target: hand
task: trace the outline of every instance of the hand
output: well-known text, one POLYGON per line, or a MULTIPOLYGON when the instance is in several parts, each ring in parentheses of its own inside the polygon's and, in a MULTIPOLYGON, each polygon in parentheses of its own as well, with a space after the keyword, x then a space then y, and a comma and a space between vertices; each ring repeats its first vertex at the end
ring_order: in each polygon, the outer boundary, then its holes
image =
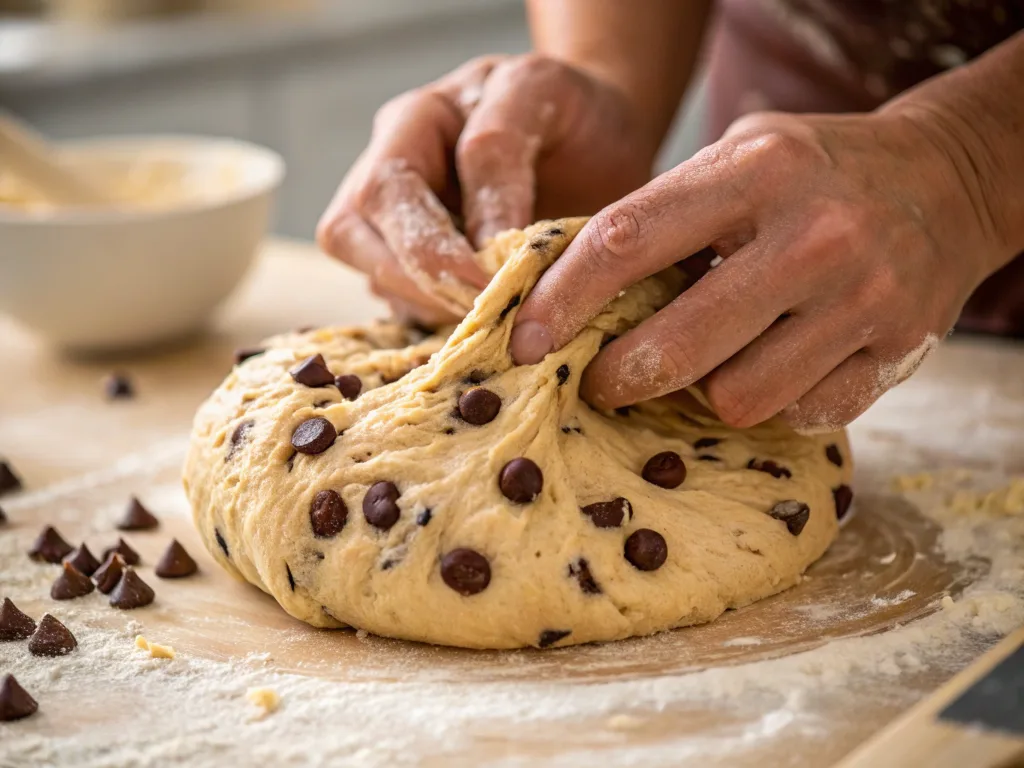
POLYGON ((595 76, 545 57, 527 55, 515 57, 489 57, 472 61, 433 84, 397 97, 378 112, 369 146, 355 164, 319 223, 317 237, 322 249, 369 275, 373 291, 389 300, 397 313, 435 325, 454 319, 462 307, 441 296, 428 294, 416 278, 423 273, 443 283, 446 275, 478 290, 488 281, 473 259, 473 250, 502 229, 525 226, 537 219, 593 212, 648 181, 658 142, 633 122, 625 96, 595 76), (464 217, 466 235, 458 230, 449 213, 464 217))
POLYGON ((851 421, 887 389, 908 376, 952 325, 968 296, 997 261, 985 210, 978 210, 958 147, 907 115, 878 113, 865 116, 752 115, 736 123, 723 139, 595 216, 537 285, 516 317, 510 349, 518 363, 533 363, 566 343, 622 289, 710 245, 724 259, 667 307, 602 350, 583 375, 582 395, 599 408, 612 408, 659 396, 700 381, 711 405, 726 423, 745 428, 780 413, 796 428, 808 431, 834 430, 851 421))

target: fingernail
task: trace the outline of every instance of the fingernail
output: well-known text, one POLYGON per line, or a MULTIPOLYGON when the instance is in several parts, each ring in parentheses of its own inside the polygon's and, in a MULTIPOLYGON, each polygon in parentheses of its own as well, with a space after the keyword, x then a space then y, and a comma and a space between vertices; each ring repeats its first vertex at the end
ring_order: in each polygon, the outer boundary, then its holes
POLYGON ((513 328, 510 341, 510 347, 513 358, 517 364, 534 364, 540 362, 554 347, 550 333, 541 323, 531 320, 527 320, 513 328))

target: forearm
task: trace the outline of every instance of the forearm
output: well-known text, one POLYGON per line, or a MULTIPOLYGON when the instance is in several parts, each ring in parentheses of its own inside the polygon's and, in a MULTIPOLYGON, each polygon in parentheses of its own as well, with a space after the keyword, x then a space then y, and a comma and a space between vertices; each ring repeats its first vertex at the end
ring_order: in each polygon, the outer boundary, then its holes
POLYGON ((942 146, 953 163, 971 208, 963 223, 976 221, 984 241, 991 251, 989 267, 993 272, 1024 250, 1024 33, 1019 33, 972 63, 930 80, 886 105, 880 112, 907 115, 942 146))
POLYGON ((635 3, 618 0, 528 0, 527 4, 535 50, 584 70, 618 88, 629 100, 655 145, 663 139, 694 71, 702 37, 709 18, 712 0, 644 0, 635 3))

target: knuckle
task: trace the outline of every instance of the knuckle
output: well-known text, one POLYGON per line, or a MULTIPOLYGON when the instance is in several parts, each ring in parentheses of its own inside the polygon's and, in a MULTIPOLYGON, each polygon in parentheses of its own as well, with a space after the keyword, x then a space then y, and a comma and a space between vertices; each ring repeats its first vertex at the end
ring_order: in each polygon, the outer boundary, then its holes
POLYGON ((511 77, 516 78, 546 80, 560 77, 565 71, 565 65, 550 57, 542 54, 530 53, 511 60, 502 65, 511 77))
POLYGON ((321 250, 348 263, 353 232, 359 223, 360 217, 353 211, 346 209, 338 211, 329 211, 322 216, 317 225, 316 232, 316 241, 321 250))
POLYGON ((646 251, 651 239, 651 225, 650 216, 642 205, 630 201, 626 201, 613 206, 598 214, 591 229, 591 251, 598 262, 605 262, 602 266, 614 266, 623 261, 637 258, 646 251))

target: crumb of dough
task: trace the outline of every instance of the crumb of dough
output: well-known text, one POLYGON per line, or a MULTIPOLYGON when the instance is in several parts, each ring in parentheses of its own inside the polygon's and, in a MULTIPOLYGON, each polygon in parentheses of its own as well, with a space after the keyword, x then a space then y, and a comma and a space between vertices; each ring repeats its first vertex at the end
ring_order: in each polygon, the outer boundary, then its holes
POLYGON ((628 731, 635 730, 642 726, 644 721, 640 718, 632 715, 619 713, 611 716, 606 721, 606 727, 612 730, 621 731, 628 731))
POLYGON ((924 491, 930 489, 934 483, 934 476, 929 473, 921 473, 912 475, 900 475, 895 477, 893 481, 893 486, 894 490, 899 492, 918 491, 924 491))
POLYGON ((257 717, 263 717, 277 710, 280 704, 280 696, 274 689, 267 687, 250 687, 246 693, 246 698, 261 711, 257 717))
POLYGON ((952 597, 948 595, 945 595, 940 602, 941 606, 944 610, 950 610, 956 605, 952 597))
POLYGON ((137 635, 135 639, 135 644, 137 648, 148 652, 152 658, 160 658, 171 659, 175 658, 176 653, 173 647, 150 642, 143 635, 137 635))

